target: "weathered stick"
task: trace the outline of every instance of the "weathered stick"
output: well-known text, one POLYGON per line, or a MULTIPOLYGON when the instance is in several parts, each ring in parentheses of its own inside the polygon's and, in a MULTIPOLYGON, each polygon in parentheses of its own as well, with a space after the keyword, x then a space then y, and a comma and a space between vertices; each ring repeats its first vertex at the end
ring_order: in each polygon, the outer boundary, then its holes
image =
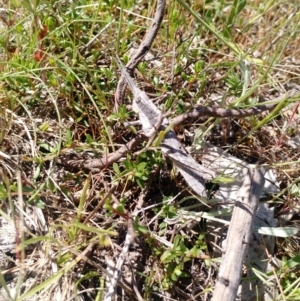
POLYGON ((236 203, 229 228, 227 238, 226 248, 223 254, 218 277, 214 291, 212 301, 231 301, 235 300, 239 284, 240 284, 242 267, 245 256, 251 237, 253 219, 254 219, 264 182, 264 172, 262 169, 250 168, 246 168, 243 170, 244 180, 239 192, 239 196, 236 203))

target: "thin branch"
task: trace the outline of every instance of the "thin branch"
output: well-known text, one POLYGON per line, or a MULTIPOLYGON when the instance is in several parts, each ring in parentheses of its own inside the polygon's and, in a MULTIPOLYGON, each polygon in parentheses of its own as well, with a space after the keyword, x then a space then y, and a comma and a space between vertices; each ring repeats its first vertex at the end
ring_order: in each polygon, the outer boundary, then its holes
POLYGON ((68 168, 76 170, 99 171, 104 168, 119 160, 121 158, 129 151, 133 150, 136 146, 140 144, 148 138, 141 133, 137 135, 137 136, 121 147, 117 151, 110 154, 100 159, 80 160, 70 160, 61 158, 58 162, 58 163, 63 165, 67 167, 68 168))
MULTIPOLYGON (((128 255, 130 246, 134 242, 135 238, 135 234, 133 225, 133 221, 138 214, 140 210, 143 206, 145 195, 143 191, 138 200, 137 205, 134 210, 130 215, 128 222, 128 230, 125 238, 124 245, 118 257, 117 263, 114 271, 113 276, 109 281, 108 292, 104 300, 109 301, 113 300, 113 298, 119 283, 119 279, 122 274, 122 268, 126 258, 130 266, 129 256, 128 255)), ((133 270, 131 268, 133 286, 136 296, 139 301, 142 301, 143 299, 139 292, 137 287, 133 270)))
MULTIPOLYGON (((174 126, 190 123, 202 117, 231 118, 241 118, 260 114, 266 111, 271 110, 280 102, 285 99, 286 99, 287 95, 283 95, 273 99, 271 104, 263 105, 259 105, 245 109, 223 109, 217 106, 207 107, 200 106, 195 108, 191 111, 183 114, 174 118, 169 123, 174 126)), ((60 158, 57 162, 69 168, 79 170, 86 170, 99 171, 117 161, 125 155, 129 151, 133 150, 147 140, 146 135, 141 131, 137 136, 123 146, 118 150, 101 159, 81 160, 71 160, 60 158)), ((160 123, 156 123, 155 129, 160 126, 159 130, 164 130, 160 123)), ((287 94, 293 97, 293 89, 287 94)), ((149 138, 153 140, 153 137, 149 138)))
MULTIPOLYGON (((147 140, 147 137, 141 131, 137 136, 121 147, 117 151, 110 154, 100 159, 94 159, 86 160, 82 159, 70 160, 67 159, 63 160, 62 158, 57 162, 69 168, 77 170, 95 171, 99 171, 104 168, 111 165, 112 163, 116 162, 129 152, 133 150, 147 140)), ((250 108, 246 109, 224 109, 217 107, 200 107, 196 108, 190 112, 181 115, 176 117, 171 120, 171 124, 175 126, 192 122, 196 120, 201 117, 209 117, 228 118, 232 117, 236 118, 240 118, 248 116, 256 115, 271 109, 275 106, 273 105, 264 105, 250 108)), ((148 138, 153 140, 153 137, 148 138)), ((162 130, 164 128, 159 128, 162 130)))
POLYGON ((257 106, 245 109, 223 109, 217 106, 208 107, 200 106, 187 113, 185 113, 176 117, 171 120, 171 124, 175 126, 180 124, 184 124, 192 122, 202 117, 206 117, 229 118, 241 118, 260 114, 263 112, 270 110, 275 107, 274 103, 269 105, 265 105, 257 106))
POLYGON ((228 118, 241 118, 249 116, 257 115, 275 108, 277 104, 286 99, 295 97, 300 92, 296 89, 292 89, 285 94, 284 94, 270 101, 270 104, 264 105, 256 104, 258 105, 249 108, 243 109, 223 109, 217 106, 207 107, 200 106, 195 108, 189 112, 176 117, 171 120, 170 124, 176 126, 176 125, 189 123, 194 121, 201 117, 205 117, 228 118))
MULTIPOLYGON (((136 53, 135 53, 127 64, 126 67, 129 73, 131 74, 138 64, 143 58, 150 49, 153 42, 157 34, 163 19, 166 4, 166 0, 158 0, 156 9, 152 24, 150 28, 146 34, 144 39, 140 45, 136 53)), ((117 88, 115 95, 115 110, 120 105, 122 105, 126 87, 127 87, 127 82, 123 74, 119 80, 117 88)))

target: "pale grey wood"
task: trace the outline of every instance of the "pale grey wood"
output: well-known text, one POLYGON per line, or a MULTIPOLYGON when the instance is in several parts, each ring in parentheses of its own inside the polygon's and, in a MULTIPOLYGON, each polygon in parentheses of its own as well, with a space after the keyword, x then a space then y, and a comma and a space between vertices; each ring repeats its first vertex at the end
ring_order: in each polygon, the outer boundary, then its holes
MULTIPOLYGON (((256 301, 262 298, 266 301, 275 300, 277 295, 277 286, 275 281, 269 277, 268 282, 263 282, 257 277, 252 269, 254 267, 262 273, 267 273, 271 271, 271 265, 267 263, 270 261, 269 255, 273 255, 275 240, 274 236, 262 235, 252 231, 252 238, 244 261, 247 273, 246 278, 242 281, 238 291, 238 295, 236 300, 245 301, 256 301)), ((219 183, 219 190, 214 194, 214 198, 220 201, 218 203, 225 203, 220 208, 227 208, 231 206, 230 203, 234 203, 238 196, 243 182, 243 168, 255 167, 227 153, 222 149, 208 143, 205 143, 204 149, 194 149, 190 152, 200 155, 202 163, 222 175, 231 177, 233 181, 229 183, 223 182, 219 183)), ((215 246, 222 246, 226 245, 226 237, 228 229, 220 223, 215 221, 207 220, 207 233, 206 237, 208 241, 212 246, 212 258, 218 258, 222 256, 221 249, 215 246)), ((256 215, 253 221, 253 227, 276 227, 277 221, 274 217, 274 212, 272 207, 271 209, 268 204, 259 203, 256 215)), ((272 194, 276 194, 280 192, 279 185, 272 169, 268 169, 264 175, 265 181, 261 196, 272 194)), ((222 219, 228 219, 225 215, 222 219)))
POLYGON ((255 168, 243 168, 243 182, 238 195, 228 232, 226 246, 222 258, 219 272, 213 295, 212 301, 231 301, 235 300, 238 288, 240 283, 242 267, 246 252, 248 248, 251 239, 252 225, 256 212, 264 183, 264 170, 255 168))
MULTIPOLYGON (((247 278, 242 283, 240 295, 240 301, 253 301, 262 300, 267 301, 276 300, 278 293, 277 291, 278 287, 275 279, 270 276, 267 281, 264 282, 256 276, 251 267, 255 267, 255 269, 263 273, 266 273, 272 270, 269 256, 274 254, 275 236, 262 235, 253 231, 249 247, 245 257, 245 264, 247 268, 247 278)), ((253 226, 258 227, 276 227, 277 223, 273 216, 273 208, 269 208, 267 204, 260 203, 257 210, 256 215, 253 222, 253 226)))
MULTIPOLYGON (((204 166, 199 164, 187 151, 181 144, 178 139, 174 131, 170 129, 165 135, 165 137, 160 146, 163 153, 169 157, 182 175, 188 184, 198 195, 202 197, 206 197, 205 181, 210 181, 217 175, 213 170, 209 169, 204 166)), ((162 128, 163 130, 167 127, 162 124, 162 128)))
POLYGON ((173 130, 167 130, 169 123, 167 118, 161 118, 163 117, 162 113, 148 97, 146 93, 138 88, 134 81, 130 76, 120 61, 118 63, 123 75, 126 79, 129 87, 134 95, 133 104, 133 109, 138 112, 140 121, 142 125, 143 131, 146 136, 150 137, 155 134, 158 130, 162 131, 166 131, 164 138, 160 146, 163 153, 169 157, 182 175, 191 189, 193 189, 199 196, 206 197, 205 181, 209 181, 216 176, 215 172, 199 164, 182 146, 173 130), (159 129, 154 128, 161 119, 161 124, 159 129))

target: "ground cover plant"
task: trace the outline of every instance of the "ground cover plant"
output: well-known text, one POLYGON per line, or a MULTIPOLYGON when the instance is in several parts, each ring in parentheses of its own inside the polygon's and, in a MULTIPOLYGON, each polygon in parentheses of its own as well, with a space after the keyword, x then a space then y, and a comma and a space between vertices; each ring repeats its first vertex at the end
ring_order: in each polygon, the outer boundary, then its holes
MULTIPOLYGON (((259 164, 274 170, 278 192, 263 198, 273 209, 280 225, 299 227, 299 140, 299 28, 300 16, 297 2, 275 1, 208 1, 167 1, 161 21, 157 15, 157 5, 165 1, 12 1, 1 1, 0 20, 0 147, 1 253, 0 300, 109 300, 122 297, 126 300, 211 300, 221 256, 215 257, 208 239, 208 207, 217 210, 213 203, 206 203, 190 188, 171 160, 162 150, 161 144, 169 131, 174 131, 185 149, 204 149, 207 142, 248 163, 259 164), (158 130, 150 137, 144 136, 132 103, 133 97, 122 81, 122 68, 117 59, 127 66, 131 77, 171 122, 170 128, 158 130), (178 216, 190 209, 197 210, 196 223, 181 225, 178 216), (159 24, 150 43, 147 38, 156 17, 159 24), (193 112, 197 115, 187 118, 184 113, 193 112), (143 44, 145 52, 139 52, 143 44)), ((267 274, 256 272, 255 277, 265 281, 274 280, 278 291, 277 300, 299 300, 299 238, 294 235, 287 238, 276 238, 272 271, 267 274)), ((220 182, 231 181, 224 176, 206 182, 206 197, 211 202, 220 182)))

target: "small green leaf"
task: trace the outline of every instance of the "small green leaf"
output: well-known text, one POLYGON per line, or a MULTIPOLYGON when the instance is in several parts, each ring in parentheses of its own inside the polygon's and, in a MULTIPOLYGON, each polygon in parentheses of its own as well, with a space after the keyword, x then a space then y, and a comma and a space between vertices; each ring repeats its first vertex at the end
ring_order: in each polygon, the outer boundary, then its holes
POLYGON ((39 176, 41 171, 41 165, 38 165, 35 170, 34 172, 34 176, 32 177, 36 180, 39 176))
POLYGON ((86 136, 87 143, 92 144, 94 142, 95 142, 93 138, 88 134, 86 136))
POLYGON ((162 261, 160 262, 167 263, 168 263, 174 259, 174 254, 172 254, 170 250, 165 251, 162 255, 160 259, 162 261))
POLYGON ((136 172, 135 175, 135 177, 140 178, 141 178, 143 174, 140 172, 136 172))
POLYGON ((286 264, 289 269, 291 269, 300 264, 300 254, 297 254, 295 257, 287 261, 286 264))
POLYGON ((7 197, 7 192, 5 187, 1 182, 0 185, 0 200, 5 200, 7 197))
POLYGON ((293 184, 291 188, 290 193, 294 196, 299 196, 300 194, 300 187, 295 184, 293 184))
POLYGON ((181 237, 178 235, 176 235, 174 239, 174 249, 177 248, 180 242, 181 237))
POLYGON ((46 132, 49 128, 49 124, 45 123, 43 123, 43 124, 39 126, 39 130, 43 132, 46 132))
POLYGON ((202 71, 204 67, 205 66, 204 61, 197 61, 194 66, 195 72, 198 73, 202 71))
POLYGON ((136 134, 137 132, 136 128, 134 126, 130 126, 128 129, 133 133, 136 134))
POLYGON ((136 231, 137 231, 144 234, 148 234, 149 232, 147 228, 139 224, 138 225, 136 229, 136 231))
POLYGON ((106 119, 108 122, 117 121, 118 119, 118 118, 117 114, 113 114, 109 115, 106 119))
POLYGON ((123 204, 119 203, 117 207, 116 206, 116 211, 121 214, 124 214, 125 212, 125 208, 123 204))
POLYGON ((176 267, 174 271, 174 273, 178 276, 180 276, 182 274, 182 270, 180 268, 176 267))
POLYGON ((159 83, 159 79, 157 75, 156 74, 153 78, 153 81, 156 87, 159 83))
POLYGON ((48 144, 46 143, 40 143, 39 146, 52 153, 54 153, 56 149, 48 144))
POLYGON ((232 177, 228 176, 220 176, 222 175, 218 176, 211 181, 213 183, 218 183, 229 184, 234 182, 236 180, 232 177))
POLYGON ((178 277, 176 273, 175 274, 175 270, 171 275, 171 280, 175 282, 176 281, 178 280, 178 277))
POLYGON ((137 170, 140 171, 144 171, 146 166, 147 166, 147 163, 145 162, 141 162, 143 163, 139 163, 137 167, 137 170))
POLYGON ((72 133, 70 129, 67 129, 66 134, 66 138, 67 142, 66 145, 70 146, 72 143, 72 133))
POLYGON ((142 182, 140 178, 137 178, 136 181, 139 186, 139 187, 144 188, 144 185, 145 187, 143 180, 142 182))
POLYGON ((136 217, 134 221, 134 224, 133 224, 135 231, 145 234, 147 234, 149 232, 148 229, 140 224, 139 221, 138 217, 136 217))
POLYGON ((113 169, 115 172, 115 173, 119 175, 120 174, 120 170, 118 164, 117 163, 113 163, 113 169))

